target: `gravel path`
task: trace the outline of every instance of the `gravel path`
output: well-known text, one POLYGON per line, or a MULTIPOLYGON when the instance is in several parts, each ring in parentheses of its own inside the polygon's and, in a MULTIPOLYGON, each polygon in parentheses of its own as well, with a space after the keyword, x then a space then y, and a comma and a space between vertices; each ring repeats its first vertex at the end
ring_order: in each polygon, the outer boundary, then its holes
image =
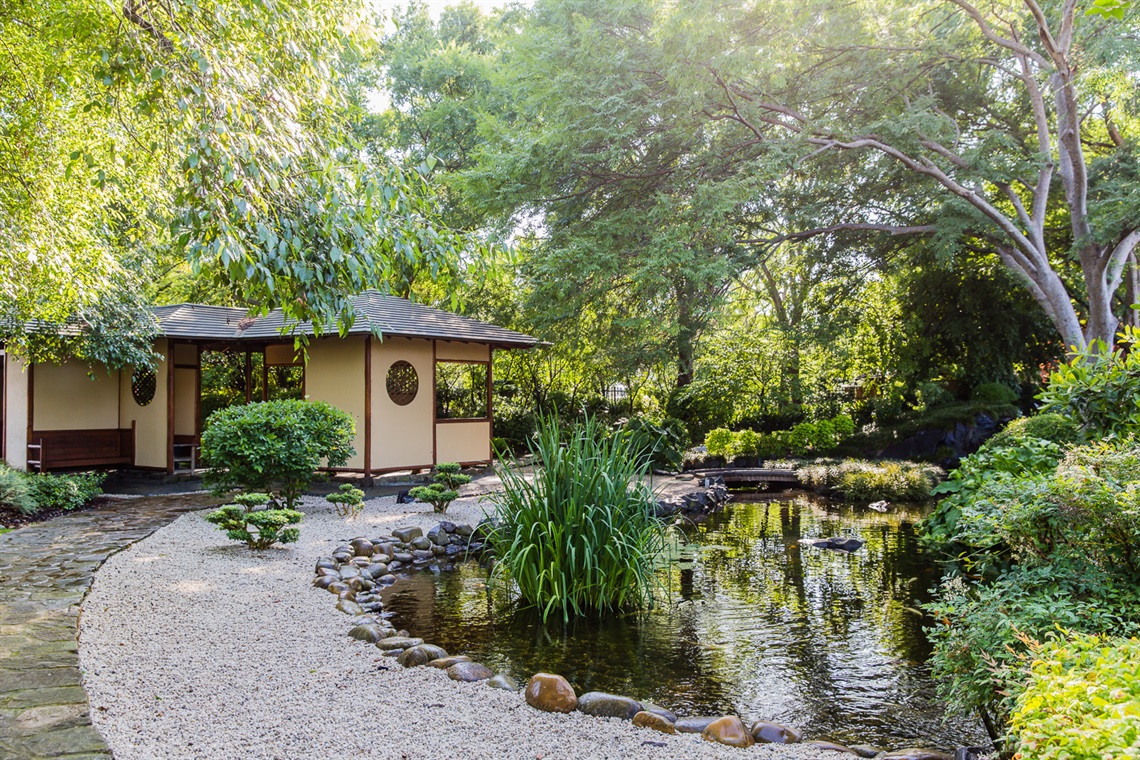
MULTIPOLYGON (((197 513, 188 514, 108 560, 97 573, 80 618, 80 660, 94 722, 119 760, 150 758, 322 759, 351 757, 428 759, 521 758, 533 759, 580 758, 817 758, 833 760, 841 756, 806 746, 757 746, 745 751, 711 744, 693 735, 667 736, 613 719, 543 713, 527 706, 520 695, 477 684, 457 683, 435 668, 404 669, 369 644, 347 638, 348 618, 334 609, 334 597, 310 586, 315 559, 346 538, 376 535, 407 524, 430 529, 439 519, 420 505, 397 505, 391 497, 369 501, 362 517, 348 523, 322 501, 307 499, 300 543, 256 554, 227 539, 197 513)), ((475 523, 482 512, 478 498, 454 502, 447 519, 475 523)))

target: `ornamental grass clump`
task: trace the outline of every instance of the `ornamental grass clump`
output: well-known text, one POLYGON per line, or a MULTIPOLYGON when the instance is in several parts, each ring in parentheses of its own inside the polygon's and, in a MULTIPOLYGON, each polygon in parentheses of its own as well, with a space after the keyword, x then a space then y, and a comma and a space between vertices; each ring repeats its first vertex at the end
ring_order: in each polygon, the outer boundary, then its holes
POLYGON ((532 483, 515 463, 499 471, 505 490, 495 497, 495 519, 487 537, 498 558, 493 577, 512 582, 521 602, 539 608, 544 620, 557 613, 567 622, 571 616, 641 606, 651 600, 656 581, 655 560, 666 545, 667 525, 655 515, 655 496, 642 479, 646 472, 646 461, 627 436, 607 436, 604 428, 591 419, 564 431, 555 418, 542 420, 529 450, 537 464, 532 483))
POLYGON ((299 524, 304 516, 298 510, 263 508, 272 501, 267 493, 247 493, 238 495, 232 504, 225 505, 205 516, 206 520, 224 530, 228 538, 246 543, 251 550, 266 550, 276 543, 290 543, 299 540, 299 528, 286 526, 299 524))

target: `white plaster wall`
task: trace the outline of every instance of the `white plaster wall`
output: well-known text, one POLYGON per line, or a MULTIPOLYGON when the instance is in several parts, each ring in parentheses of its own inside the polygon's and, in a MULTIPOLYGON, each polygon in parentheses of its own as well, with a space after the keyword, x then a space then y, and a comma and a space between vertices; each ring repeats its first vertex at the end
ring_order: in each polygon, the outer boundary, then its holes
POLYGON ((88 365, 82 362, 71 360, 59 365, 37 364, 33 373, 34 391, 33 427, 36 431, 117 429, 119 420, 119 373, 96 368, 91 378, 88 374, 88 365))
POLYGON ((356 435, 354 441, 355 455, 347 462, 347 467, 354 469, 364 469, 365 394, 365 339, 362 335, 346 338, 332 337, 313 341, 308 347, 308 363, 305 369, 306 398, 311 401, 324 401, 343 410, 352 416, 356 425, 356 435))
POLYGON ((120 391, 120 427, 129 428, 135 422, 135 466, 167 469, 167 387, 170 364, 168 357, 169 346, 166 339, 158 339, 154 348, 162 357, 156 368, 156 390, 153 402, 142 408, 134 400, 131 389, 132 371, 129 367, 121 371, 120 391))
POLYGON ((490 440, 491 436, 491 423, 484 421, 465 421, 461 422, 440 422, 436 424, 437 462, 483 462, 491 459, 490 440))
POLYGON ((195 435, 197 431, 197 423, 196 416, 198 393, 198 370, 185 368, 175 368, 175 435, 195 435))
POLYGON ((433 392, 434 366, 431 341, 389 337, 381 341, 373 338, 372 381, 372 470, 430 467, 434 463, 433 446, 434 397, 433 392), (400 360, 408 361, 415 368, 418 378, 418 390, 413 402, 400 407, 390 399, 386 389, 386 376, 391 365, 400 360))
POLYGON ((6 356, 4 364, 4 391, 6 395, 5 441, 7 462, 12 468, 27 469, 27 447, 28 379, 25 364, 10 356, 6 356))
POLYGON ((479 361, 490 361, 490 347, 485 344, 478 344, 448 341, 436 341, 436 360, 479 361))

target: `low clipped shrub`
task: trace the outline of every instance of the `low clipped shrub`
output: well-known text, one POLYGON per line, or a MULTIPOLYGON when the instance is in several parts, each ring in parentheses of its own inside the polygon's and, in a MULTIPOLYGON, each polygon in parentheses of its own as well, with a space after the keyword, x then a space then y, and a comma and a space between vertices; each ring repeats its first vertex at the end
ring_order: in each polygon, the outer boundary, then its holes
POLYGON ((797 456, 830 451, 855 432, 855 422, 849 415, 841 414, 829 419, 800 423, 788 430, 765 433, 758 433, 748 429, 734 432, 721 428, 710 431, 705 437, 705 445, 710 455, 731 459, 737 457, 757 457, 768 459, 790 455, 797 456))
POLYGON ((461 473, 461 466, 457 463, 438 463, 435 468, 433 474, 434 482, 428 485, 415 487, 409 490, 409 495, 421 502, 431 504, 435 512, 445 514, 451 502, 458 498, 458 488, 471 481, 471 477, 461 473))
POLYGON ((209 468, 204 476, 205 484, 220 495, 236 487, 247 491, 268 492, 276 489, 288 507, 293 508, 321 466, 342 467, 355 452, 352 445, 356 429, 352 417, 328 403, 294 400, 279 400, 230 407, 211 414, 202 436, 202 458, 209 468))
POLYGON ((494 497, 494 518, 488 539, 498 558, 493 575, 496 582, 509 582, 524 603, 539 608, 544 620, 557 613, 566 622, 573 616, 639 606, 649 601, 656 581, 654 560, 666 545, 667 525, 655 515, 655 498, 642 479, 648 472, 627 438, 609 435, 592 417, 565 431, 554 418, 542 420, 530 451, 537 463, 533 482, 515 465, 499 470, 504 490, 494 497))
POLYGON ((1076 634, 1063 639, 1055 639, 1034 648, 1029 678, 1024 691, 1017 699, 1011 718, 1011 729, 1016 742, 1016 759, 1026 760, 1100 760, 1104 758, 1135 757, 1140 744, 1140 640, 1076 634))
POLYGON ((349 483, 341 484, 337 491, 326 496, 326 500, 333 504, 337 514, 343 517, 356 518, 363 510, 364 492, 349 483))
POLYGON ((710 456, 728 458, 730 450, 733 445, 735 437, 732 431, 722 428, 719 428, 709 431, 705 438, 705 446, 710 456))
POLYGON ((205 515, 207 521, 218 526, 231 539, 243 542, 252 550, 265 550, 277 543, 291 543, 298 541, 300 532, 298 528, 287 526, 299 524, 304 516, 298 510, 263 508, 272 501, 270 495, 265 493, 247 493, 236 496, 233 502, 205 515))
POLYGON ((40 507, 29 485, 29 476, 25 473, 13 469, 0 463, 0 509, 21 514, 26 516, 31 515, 39 511, 40 507))
POLYGON ((103 493, 102 487, 106 474, 98 472, 68 474, 53 474, 43 473, 28 476, 28 485, 31 496, 39 509, 60 509, 67 511, 81 508, 103 493))
POLYGON ((954 401, 954 395, 942 385, 936 382, 923 382, 918 384, 915 394, 917 403, 922 409, 927 409, 943 405, 954 401))
POLYGON ((1074 444, 1080 441, 1082 437, 1079 425, 1070 418, 1056 413, 1043 413, 1014 420, 987 441, 991 448, 1004 447, 1017 445, 1030 438, 1040 439, 1058 444, 1074 444))

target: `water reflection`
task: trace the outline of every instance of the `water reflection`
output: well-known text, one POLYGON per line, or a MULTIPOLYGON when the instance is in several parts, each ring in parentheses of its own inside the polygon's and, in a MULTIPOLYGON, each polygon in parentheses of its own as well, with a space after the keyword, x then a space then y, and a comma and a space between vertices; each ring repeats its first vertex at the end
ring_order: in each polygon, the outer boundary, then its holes
POLYGON ((454 573, 423 572, 388 589, 384 596, 397 624, 453 652, 462 652, 520 680, 539 670, 563 673, 579 691, 606 690, 652 701, 685 714, 737 713, 747 720, 773 720, 797 727, 810 737, 895 747, 919 745, 947 748, 982 742, 985 734, 974 720, 946 715, 936 696, 926 663, 930 650, 918 609, 937 580, 938 568, 918 547, 913 527, 922 513, 898 508, 887 514, 835 505, 801 496, 776 499, 743 499, 727 510, 685 527, 684 536, 662 576, 669 601, 651 612, 544 626, 532 611, 510 611, 487 585, 486 572, 474 563, 462 563, 454 573), (802 547, 799 538, 853 535, 867 543, 853 554, 802 547))

